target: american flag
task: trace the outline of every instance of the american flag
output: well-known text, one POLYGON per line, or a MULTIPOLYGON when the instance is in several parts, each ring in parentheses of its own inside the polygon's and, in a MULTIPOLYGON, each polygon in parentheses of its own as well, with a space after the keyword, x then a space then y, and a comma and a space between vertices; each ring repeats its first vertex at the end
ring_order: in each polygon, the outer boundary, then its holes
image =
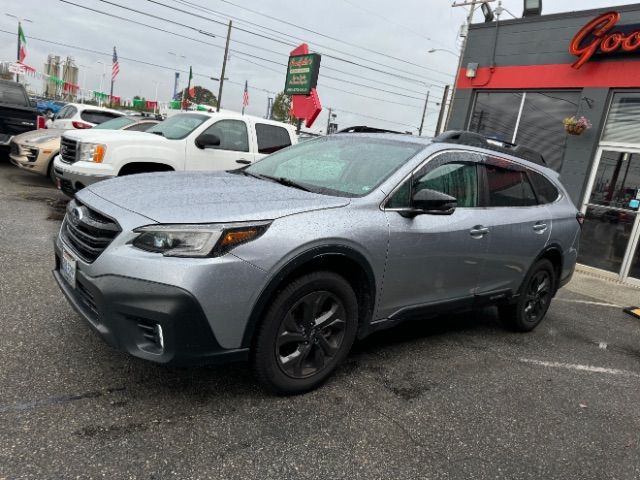
POLYGON ((116 81, 115 80, 119 72, 119 64, 115 45, 113 50, 112 67, 112 81, 116 81))
POLYGON ((243 109, 249 105, 249 100, 248 85, 248 81, 245 81, 245 84, 243 96, 243 109))

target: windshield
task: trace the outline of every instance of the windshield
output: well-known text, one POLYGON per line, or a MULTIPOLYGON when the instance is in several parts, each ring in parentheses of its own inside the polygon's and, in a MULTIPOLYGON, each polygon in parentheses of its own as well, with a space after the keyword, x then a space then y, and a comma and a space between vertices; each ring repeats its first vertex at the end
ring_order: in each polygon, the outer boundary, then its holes
POLYGON ((172 116, 146 131, 149 133, 153 133, 160 134, 168 139, 183 139, 203 123, 210 118, 210 116, 194 114, 179 114, 172 116))
POLYGON ((333 135, 331 136, 304 142, 272 154, 244 170, 249 174, 258 175, 287 180, 303 185, 313 191, 351 197, 364 196, 380 184, 409 159, 417 154, 425 145, 366 137, 333 135))
POLYGON ((135 122, 135 121, 126 117, 118 117, 104 122, 93 127, 93 129, 100 129, 117 130, 122 128, 135 122))

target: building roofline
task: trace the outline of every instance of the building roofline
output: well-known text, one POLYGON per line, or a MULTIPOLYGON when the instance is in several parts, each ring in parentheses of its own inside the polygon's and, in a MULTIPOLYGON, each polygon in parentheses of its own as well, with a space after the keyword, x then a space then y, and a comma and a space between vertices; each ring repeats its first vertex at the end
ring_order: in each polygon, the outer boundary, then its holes
MULTIPOLYGON (((520 18, 504 20, 500 20, 500 25, 507 25, 528 24, 568 18, 573 18, 577 16, 594 17, 599 14, 610 11, 616 11, 620 12, 631 11, 640 11, 640 4, 636 4, 605 7, 583 10, 577 10, 537 16, 538 15, 520 18)), ((469 29, 495 28, 495 21, 490 22, 472 23, 469 29)))

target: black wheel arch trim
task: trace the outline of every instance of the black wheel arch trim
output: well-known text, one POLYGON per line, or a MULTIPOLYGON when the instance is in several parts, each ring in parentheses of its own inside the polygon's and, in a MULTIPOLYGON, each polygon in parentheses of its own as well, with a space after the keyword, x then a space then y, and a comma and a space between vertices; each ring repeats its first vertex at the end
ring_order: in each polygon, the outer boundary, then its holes
POLYGON ((287 262, 271 279, 267 285, 262 291, 253 307, 242 338, 241 348, 245 348, 250 347, 255 331, 261 315, 265 310, 269 301, 273 296, 284 280, 296 270, 302 267, 306 264, 323 257, 345 257, 356 262, 364 271, 368 280, 369 291, 371 292, 371 302, 374 307, 377 295, 375 275, 369 262, 364 255, 352 247, 341 245, 327 245, 313 248, 299 254, 287 262))

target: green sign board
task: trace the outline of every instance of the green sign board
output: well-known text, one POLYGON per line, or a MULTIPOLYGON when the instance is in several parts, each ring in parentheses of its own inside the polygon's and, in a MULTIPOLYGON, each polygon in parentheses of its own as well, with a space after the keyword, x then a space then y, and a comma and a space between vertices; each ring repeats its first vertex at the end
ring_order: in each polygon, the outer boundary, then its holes
POLYGON ((321 58, 320 54, 306 54, 302 55, 290 56, 289 59, 284 93, 288 95, 309 95, 310 91, 316 87, 318 76, 321 58))

